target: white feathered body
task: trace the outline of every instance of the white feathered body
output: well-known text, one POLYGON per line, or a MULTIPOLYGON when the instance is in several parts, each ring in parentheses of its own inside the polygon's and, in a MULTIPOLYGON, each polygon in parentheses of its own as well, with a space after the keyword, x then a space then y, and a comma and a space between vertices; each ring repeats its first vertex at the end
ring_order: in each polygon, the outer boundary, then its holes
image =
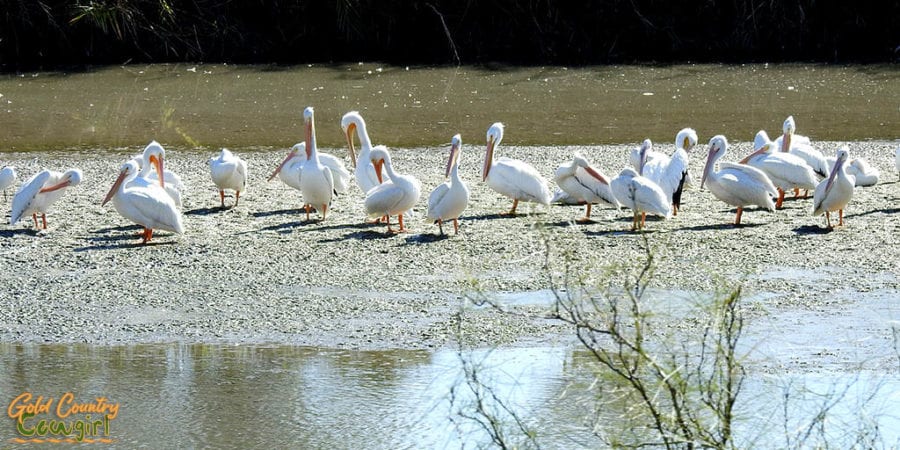
POLYGON ((45 214, 51 205, 60 199, 68 191, 66 187, 52 191, 41 193, 42 189, 53 186, 61 182, 66 174, 70 173, 73 178, 73 185, 80 183, 82 176, 81 170, 71 168, 67 173, 45 170, 37 173, 24 182, 17 191, 12 201, 10 224, 14 224, 21 219, 33 214, 45 214))
POLYGON ((547 182, 534 167, 522 161, 503 157, 494 159, 485 181, 493 190, 513 200, 525 201, 549 205, 552 198, 547 182))
POLYGON ((637 171, 630 167, 625 167, 619 175, 610 182, 611 190, 619 204, 632 210, 635 214, 643 213, 660 216, 667 218, 671 216, 671 205, 665 194, 660 187, 645 177, 639 175, 637 171))
POLYGON ((248 177, 247 163, 226 149, 222 149, 218 157, 209 159, 211 177, 218 190, 232 190, 238 192, 243 192, 246 188, 248 177))

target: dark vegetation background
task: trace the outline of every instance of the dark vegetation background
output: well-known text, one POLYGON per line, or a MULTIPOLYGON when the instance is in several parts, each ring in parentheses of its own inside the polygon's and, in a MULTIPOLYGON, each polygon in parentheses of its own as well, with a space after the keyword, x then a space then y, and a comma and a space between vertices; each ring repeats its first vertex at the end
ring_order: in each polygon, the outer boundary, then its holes
POLYGON ((399 64, 536 64, 571 65, 644 62, 679 62, 810 61, 844 63, 895 62, 900 58, 900 1, 831 0, 732 0, 728 1, 614 0, 601 1, 507 0, 384 1, 368 0, 100 0, 94 1, 0 0, 0 68, 7 71, 68 66, 138 62, 316 63, 374 61, 399 64))

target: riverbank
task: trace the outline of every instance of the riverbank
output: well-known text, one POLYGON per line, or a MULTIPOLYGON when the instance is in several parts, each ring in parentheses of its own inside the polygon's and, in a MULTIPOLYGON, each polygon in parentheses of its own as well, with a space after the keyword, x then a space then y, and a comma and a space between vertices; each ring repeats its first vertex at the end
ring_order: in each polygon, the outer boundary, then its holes
MULTIPOLYGON (((640 259, 643 236, 629 232, 631 214, 606 207, 594 208, 593 224, 573 223, 584 212, 578 207, 520 205, 520 217, 499 216, 511 203, 478 181, 484 144, 464 146, 461 170, 473 193, 458 236, 437 237, 437 227, 422 223, 428 194, 440 181, 449 148, 437 147, 395 150, 392 156, 397 170, 420 178, 424 195, 409 223, 411 233, 387 234, 383 226, 363 223, 362 194, 356 186, 336 200, 326 222, 304 221, 299 194, 278 181, 264 182, 284 155, 284 150, 267 148, 232 149, 250 163, 251 182, 238 207, 222 211, 205 163, 215 152, 167 148, 167 167, 184 177, 184 236, 157 233, 150 245, 139 245, 138 229, 101 202, 125 158, 142 150, 3 153, 3 163, 16 166, 21 181, 42 168, 80 168, 85 173, 82 185, 70 189, 48 216, 49 230, 36 233, 28 222, 0 226, 0 288, 0 342, 82 342, 105 345, 158 342, 275 343, 342 348, 438 348, 452 343, 457 331, 457 313, 464 307, 464 335, 478 346, 569 343, 572 333, 556 322, 527 315, 502 315, 491 309, 466 307, 465 297, 479 290, 505 298, 547 297, 546 260, 557 274, 566 258, 596 275, 606 266, 640 259)), ((744 226, 733 228, 734 211, 697 186, 686 192, 682 211, 670 221, 648 219, 646 236, 661 262, 654 288, 705 294, 720 286, 720 279, 744 283, 746 295, 760 294, 748 310, 759 321, 783 311, 807 310, 840 321, 842 305, 869 294, 900 298, 900 220, 900 185, 893 164, 894 142, 850 142, 851 156, 863 156, 883 173, 878 186, 857 189, 845 215, 846 227, 824 230, 824 217, 810 217, 811 199, 790 200, 775 214, 753 209, 744 212, 744 226)), ((577 149, 612 176, 624 165, 629 146, 555 147, 502 147, 498 154, 531 161, 546 178, 577 149)), ((697 185, 705 158, 705 144, 693 152, 691 166, 697 185)), ((512 309, 539 312, 541 302, 517 301, 512 309)), ((749 143, 737 143, 725 159, 749 153, 749 143)), ((876 340, 889 339, 890 329, 871 329, 876 340)), ((2 203, 7 223, 12 192, 2 203)), ((323 149, 346 158, 347 149, 323 149)), ((821 143, 832 154, 838 143, 821 143)))

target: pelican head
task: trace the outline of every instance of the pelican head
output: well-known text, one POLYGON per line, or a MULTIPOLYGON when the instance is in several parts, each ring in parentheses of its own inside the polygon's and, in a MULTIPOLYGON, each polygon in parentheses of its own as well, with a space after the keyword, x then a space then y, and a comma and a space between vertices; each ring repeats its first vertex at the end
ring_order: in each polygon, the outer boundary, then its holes
POLYGON ((686 151, 690 151, 698 142, 698 138, 697 134, 695 130, 691 128, 684 128, 677 133, 676 138, 676 147, 682 148, 686 151))
POLYGON ((279 174, 287 163, 292 159, 301 155, 303 155, 305 160, 306 154, 306 142, 301 142, 294 145, 291 149, 288 154, 273 172, 267 180, 267 181, 271 181, 275 176, 279 174))
POLYGON ((703 187, 706 180, 712 171, 717 160, 723 156, 727 150, 728 144, 726 137, 723 135, 717 135, 710 139, 708 150, 708 155, 701 182, 701 190, 703 187))
POLYGON ((372 148, 370 155, 370 159, 374 167, 379 183, 383 183, 382 168, 385 163, 390 164, 390 156, 385 145, 378 145, 372 148))
POLYGON ((639 152, 640 157, 639 160, 639 174, 643 174, 643 169, 646 162, 647 157, 647 153, 652 150, 652 141, 649 139, 645 139, 642 143, 639 152))
POLYGON ((760 130, 754 138, 754 151, 738 162, 745 165, 749 160, 758 155, 771 152, 774 147, 774 143, 769 138, 767 134, 764 130, 760 130))
POLYGON ((122 165, 118 177, 106 195, 100 206, 103 206, 110 200, 113 198, 125 180, 131 178, 136 177, 139 170, 138 165, 134 160, 130 160, 122 165))
POLYGON ((504 133, 504 124, 498 122, 491 125, 487 131, 486 137, 487 145, 483 170, 483 181, 485 181, 490 171, 492 164, 493 154, 494 150, 499 144, 502 141, 504 133))
POLYGON ((157 177, 161 187, 165 187, 164 172, 165 149, 155 140, 148 144, 143 153, 143 160, 152 165, 157 172, 157 177))
POLYGON ((788 116, 785 120, 783 124, 783 128, 782 151, 786 152, 790 150, 791 138, 794 133, 796 128, 793 116, 788 116))
POLYGON ((450 154, 445 171, 445 177, 449 177, 452 169, 456 164, 457 166, 461 151, 461 134, 457 134, 452 137, 451 141, 451 145, 450 154))
POLYGON ((355 111, 350 111, 343 116, 341 122, 341 126, 346 138, 349 148, 352 164, 356 167, 356 155, 352 136, 354 132, 356 132, 357 127, 365 128, 365 122, 359 112, 355 111))
POLYGON ((80 184, 83 175, 80 169, 70 169, 64 172, 59 182, 51 186, 49 186, 40 190, 41 193, 50 192, 80 184))
POLYGON ((834 180, 839 172, 843 172, 843 167, 849 157, 849 149, 845 146, 841 146, 836 153, 836 160, 832 170, 827 180, 825 187, 825 194, 823 198, 828 196, 828 193, 831 189, 834 183, 834 180))
POLYGON ((589 161, 579 153, 575 152, 573 159, 575 165, 584 169, 587 173, 595 178, 604 184, 609 184, 609 180, 598 171, 591 166, 589 161))

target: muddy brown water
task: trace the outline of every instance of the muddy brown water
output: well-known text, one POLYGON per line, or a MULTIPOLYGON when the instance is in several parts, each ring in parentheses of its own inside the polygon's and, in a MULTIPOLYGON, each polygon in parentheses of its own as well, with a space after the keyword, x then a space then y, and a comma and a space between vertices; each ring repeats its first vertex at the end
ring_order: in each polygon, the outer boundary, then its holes
MULTIPOLYGON (((631 143, 646 137, 667 143, 681 126, 693 126, 749 139, 760 127, 776 133, 787 114, 797 117, 799 132, 820 140, 893 140, 900 132, 900 71, 895 66, 713 65, 568 68, 408 68, 364 64, 304 67, 256 67, 216 65, 168 65, 105 67, 77 73, 28 73, 0 76, 0 156, 11 151, 99 148, 111 150, 145 144, 151 138, 181 149, 265 147, 283 148, 301 139, 300 113, 306 105, 316 106, 322 146, 344 147, 337 121, 344 112, 356 108, 365 114, 374 141, 398 147, 436 146, 457 132, 479 137, 492 121, 507 123, 507 140, 518 145, 555 145, 631 143)), ((462 393, 459 357, 451 348, 356 350, 254 343, 243 345, 167 342, 156 344, 91 345, 0 342, 0 398, 8 408, 25 391, 58 402, 67 391, 84 403, 100 397, 120 404, 120 415, 110 422, 110 437, 118 447, 239 447, 454 448, 490 442, 480 429, 459 418, 458 409, 473 400, 462 393)), ((883 334, 900 320, 896 290, 862 293, 849 291, 831 305, 842 309, 839 321, 819 308, 782 311, 768 323, 754 322, 748 329, 748 349, 754 369, 748 384, 748 424, 739 429, 740 444, 784 446, 784 441, 772 440, 791 419, 778 420, 778 407, 750 411, 788 383, 815 392, 857 381, 861 390, 835 411, 848 418, 866 393, 876 391, 885 404, 868 405, 890 413, 898 398, 896 346, 883 334)), ((478 351, 469 356, 486 362, 488 378, 503 399, 525 411, 526 420, 539 430, 539 443, 552 448, 596 448, 591 410, 596 392, 589 358, 575 346, 552 344, 478 351)), ((499 300, 517 305, 547 305, 550 291, 498 292, 499 300)), ((785 267, 759 275, 806 280, 814 290, 816 273, 785 267)), ((900 424, 890 419, 880 423, 888 445, 897 442, 900 424)), ((10 418, 0 428, 3 444, 21 436, 10 418)), ((667 293, 674 298, 691 293, 667 293)))
POLYGON ((308 105, 316 106, 320 146, 344 146, 339 124, 342 113, 359 109, 367 119, 374 142, 396 147, 412 147, 447 142, 452 135, 481 136, 492 122, 506 122, 508 144, 530 145, 614 144, 639 142, 645 137, 669 143, 678 129, 688 126, 730 136, 752 137, 760 128, 780 133, 782 120, 790 114, 797 118, 798 132, 819 140, 895 139, 900 125, 900 70, 897 66, 751 65, 608 66, 577 68, 548 67, 483 69, 469 67, 426 68, 397 67, 368 64, 286 67, 210 65, 167 65, 104 67, 76 73, 29 73, 0 75, 0 151, 98 146, 114 147, 144 144, 153 138, 168 146, 191 147, 288 146, 302 139, 301 112, 308 105))

